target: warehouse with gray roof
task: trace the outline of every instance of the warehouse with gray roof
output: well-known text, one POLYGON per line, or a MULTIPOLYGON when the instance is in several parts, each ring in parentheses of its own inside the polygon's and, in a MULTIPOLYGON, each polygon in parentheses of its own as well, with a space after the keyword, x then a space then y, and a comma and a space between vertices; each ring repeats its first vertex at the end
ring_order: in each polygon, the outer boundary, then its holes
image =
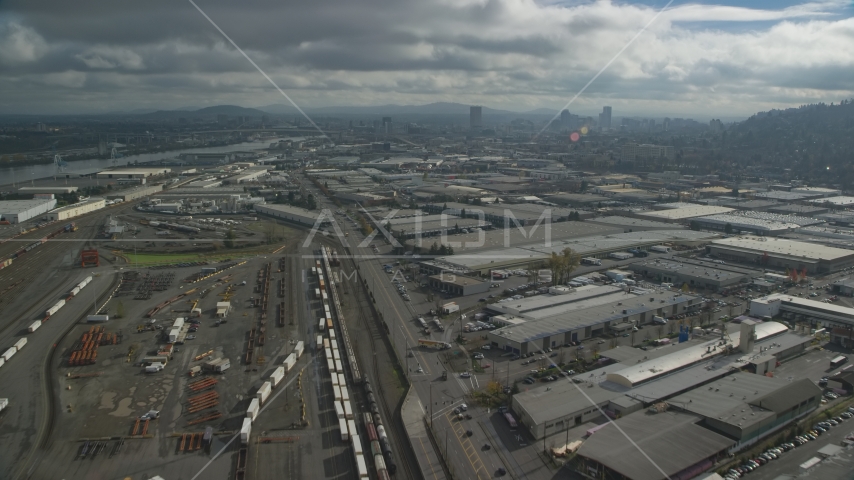
POLYGON ((686 284, 691 289, 704 289, 714 291, 751 283, 753 279, 763 276, 761 271, 728 264, 719 264, 708 261, 681 258, 677 261, 661 259, 647 259, 631 264, 627 268, 639 275, 661 283, 671 283, 678 287, 686 284))
POLYGON ((708 253, 720 259, 782 270, 787 269, 806 269, 808 273, 827 273, 839 271, 854 266, 854 250, 848 250, 781 238, 757 237, 744 236, 713 240, 706 248, 708 253))

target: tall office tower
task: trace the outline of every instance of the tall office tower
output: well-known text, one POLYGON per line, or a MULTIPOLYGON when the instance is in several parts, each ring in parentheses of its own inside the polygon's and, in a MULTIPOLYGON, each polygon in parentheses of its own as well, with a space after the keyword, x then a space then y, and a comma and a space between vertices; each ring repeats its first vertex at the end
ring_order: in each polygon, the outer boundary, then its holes
POLYGON ((612 107, 608 106, 603 106, 603 112, 599 114, 599 125, 600 129, 605 130, 611 128, 612 116, 612 107))
POLYGON ((562 110, 560 115, 561 123, 565 126, 569 126, 571 116, 570 112, 566 109, 565 109, 563 110, 562 110))
POLYGON ((470 106, 470 128, 474 129, 482 127, 482 106, 470 106))
POLYGON ((392 127, 392 118, 390 117, 383 117, 382 119, 383 129, 384 133, 388 134, 391 133, 392 127))

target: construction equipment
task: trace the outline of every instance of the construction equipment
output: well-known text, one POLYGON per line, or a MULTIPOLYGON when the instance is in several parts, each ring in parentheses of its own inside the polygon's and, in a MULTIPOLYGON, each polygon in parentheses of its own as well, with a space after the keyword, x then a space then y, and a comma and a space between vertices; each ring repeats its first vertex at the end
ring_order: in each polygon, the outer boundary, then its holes
POLYGON ((213 354, 214 352, 214 350, 210 350, 202 354, 198 355, 194 357, 194 361, 198 361, 203 359, 213 354))
POLYGON ((229 301, 234 294, 233 289, 233 284, 229 284, 226 288, 226 290, 222 293, 218 294, 222 299, 223 303, 229 301))

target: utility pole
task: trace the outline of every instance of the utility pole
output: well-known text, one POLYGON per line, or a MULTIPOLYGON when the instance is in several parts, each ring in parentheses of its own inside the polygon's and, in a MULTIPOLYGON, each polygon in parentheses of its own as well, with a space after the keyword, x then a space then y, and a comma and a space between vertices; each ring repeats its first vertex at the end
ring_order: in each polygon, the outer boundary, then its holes
POLYGON ((432 398, 432 382, 430 385, 430 423, 431 431, 433 428, 433 407, 434 409, 432 398))

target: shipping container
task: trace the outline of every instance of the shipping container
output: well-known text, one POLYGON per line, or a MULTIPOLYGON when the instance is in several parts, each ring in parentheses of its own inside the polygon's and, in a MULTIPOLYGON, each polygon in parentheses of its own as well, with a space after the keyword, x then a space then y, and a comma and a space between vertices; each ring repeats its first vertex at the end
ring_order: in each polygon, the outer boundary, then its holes
POLYGON ((271 392, 272 388, 271 384, 268 380, 268 382, 264 382, 257 392, 256 397, 261 405, 265 403, 271 392))
POLYGON ((292 353, 291 352, 286 358, 284 362, 284 366, 287 371, 289 372, 294 366, 296 361, 296 356, 292 353))
POLYGON ((347 423, 346 419, 342 418, 340 419, 339 420, 339 426, 341 438, 341 440, 345 442, 349 440, 349 435, 347 423))
POLYGON ((2 356, 7 363, 17 352, 17 348, 11 347, 4 352, 2 356))
POLYGON ((0 411, 6 410, 4 409, 9 406, 9 399, 7 398, 0 398, 0 411))
POLYGON ((294 352, 296 355, 296 359, 300 358, 304 351, 304 341, 298 341, 295 348, 294 352))
POLYGON ((347 420, 348 430, 351 436, 353 435, 357 435, 358 433, 356 427, 355 421, 353 419, 349 419, 347 420))
POLYGON ((331 377, 333 386, 337 386, 341 385, 339 383, 337 374, 333 373, 332 373, 331 377))
POLYGON ((71 288, 70 294, 71 296, 75 296, 79 293, 81 289, 79 286, 75 286, 72 290, 71 288))
POLYGON ((326 326, 327 330, 332 331, 334 331, 333 327, 333 323, 331 317, 327 316, 325 320, 326 320, 326 326))
POLYGON ((19 352, 27 343, 27 338, 23 337, 25 338, 20 338, 14 345, 14 346, 19 352))
POLYGON ((334 404, 336 412, 337 418, 340 419, 346 419, 343 406, 342 406, 341 402, 340 402, 335 401, 334 404))
POLYGON ((251 427, 252 421, 248 418, 244 418, 242 426, 240 431, 240 435, 241 443, 245 445, 248 444, 251 431, 251 427))
POLYGON ((322 335, 317 335, 316 340, 316 350, 320 351, 321 350, 323 349, 323 339, 322 335))
POLYGON ((183 327, 185 322, 183 317, 178 317, 173 323, 173 328, 179 328, 183 327))
POLYGON ((2 367, 5 363, 5 358, 1 356, 0 357, 0 367, 2 367))
POLYGON ((319 320, 318 327, 319 331, 324 331, 326 328, 326 323, 325 318, 320 318, 319 320))
POLYGON ((344 386, 346 386, 346 382, 344 373, 342 371, 341 373, 337 373, 337 374, 339 385, 344 386))
POLYGON ((342 398, 342 403, 343 405, 345 418, 352 421, 354 417, 352 408, 351 404, 349 400, 343 400, 342 398))
POLYGON ((280 366, 276 368, 270 376, 269 381, 274 389, 281 381, 284 377, 285 373, 285 368, 280 366))
POLYGON ((340 357, 341 358, 338 350, 334 348, 332 350, 332 356, 333 360, 340 361, 340 357))
POLYGON ((109 315, 88 315, 87 318, 87 322, 92 323, 101 323, 108 322, 109 320, 109 315))
POLYGON ((358 434, 354 434, 352 435, 351 436, 351 442, 353 446, 354 452, 357 455, 363 454, 363 447, 361 443, 360 437, 358 434))
POLYGON ((246 418, 249 418, 253 422, 255 421, 259 412, 260 408, 260 404, 258 398, 253 398, 248 409, 246 413, 246 418))
POLYGON ((367 466, 365 460, 364 455, 355 455, 356 460, 357 470, 358 479, 360 480, 369 478, 368 473, 367 466))
POLYGON ((335 360, 336 372, 341 373, 345 372, 344 371, 343 366, 343 362, 342 364, 341 360, 335 360))
POLYGON ((341 401, 341 395, 340 386, 333 386, 333 391, 334 399, 337 403, 341 401))
POLYGON ((333 329, 329 331, 329 338, 331 342, 336 341, 336 334, 334 329, 333 329))
POLYGON ((340 386, 341 389, 342 401, 349 402, 350 398, 349 396, 349 392, 346 386, 340 386))
POLYGON ((331 348, 325 348, 324 352, 327 359, 335 359, 332 357, 332 353, 331 348))
POLYGON ((321 297, 321 293, 319 288, 317 288, 314 290, 315 294, 315 299, 320 299, 321 297))
POLYGON ((335 364, 333 359, 329 358, 327 360, 327 366, 329 370, 332 374, 335 374, 335 364))
POLYGON ((28 332, 31 333, 35 332, 41 325, 41 320, 35 320, 28 328, 28 332))
POLYGON ((330 344, 329 339, 323 339, 323 347, 325 350, 330 348, 330 344))

